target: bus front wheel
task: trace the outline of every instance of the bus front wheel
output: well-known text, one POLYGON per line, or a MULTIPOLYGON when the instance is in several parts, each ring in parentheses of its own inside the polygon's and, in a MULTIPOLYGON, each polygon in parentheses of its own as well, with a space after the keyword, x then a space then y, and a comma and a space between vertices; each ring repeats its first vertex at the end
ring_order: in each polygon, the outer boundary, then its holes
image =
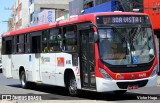
POLYGON ((73 74, 71 75, 70 76, 68 84, 68 89, 71 96, 77 96, 79 92, 78 88, 77 90, 77 85, 76 80, 74 75, 73 74))

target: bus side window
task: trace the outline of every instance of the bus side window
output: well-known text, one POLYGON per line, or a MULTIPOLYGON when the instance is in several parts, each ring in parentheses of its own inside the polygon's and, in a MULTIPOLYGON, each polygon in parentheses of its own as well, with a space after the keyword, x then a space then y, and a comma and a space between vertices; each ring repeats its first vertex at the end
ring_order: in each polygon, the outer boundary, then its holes
POLYGON ((19 35, 17 35, 16 38, 16 53, 18 53, 19 49, 18 51, 19 39, 19 35))
POLYGON ((31 35, 27 34, 25 36, 25 53, 30 53, 30 36, 31 35))
POLYGON ((24 53, 24 35, 17 35, 16 38, 16 53, 24 53))
POLYGON ((12 40, 13 42, 12 37, 4 37, 6 38, 2 38, 2 54, 12 54, 12 40))
POLYGON ((18 51, 20 53, 24 53, 24 35, 20 35, 19 38, 18 51))
POLYGON ((50 32, 49 43, 49 52, 56 52, 60 51, 60 47, 61 37, 61 33, 60 29, 50 29, 49 34, 50 32))
POLYGON ((12 52, 12 40, 7 40, 6 43, 6 54, 11 54, 12 52))
POLYGON ((12 54, 15 54, 16 52, 16 36, 13 36, 13 37, 12 41, 13 39, 12 44, 12 54))
POLYGON ((49 35, 48 30, 44 30, 42 33, 42 53, 48 53, 48 41, 49 35))
POLYGON ((5 38, 2 38, 2 54, 6 54, 6 43, 5 38))
POLYGON ((78 51, 77 50, 77 28, 75 24, 74 26, 70 26, 65 28, 63 28, 63 32, 64 36, 62 37, 64 37, 64 41, 65 51, 74 52, 78 51))

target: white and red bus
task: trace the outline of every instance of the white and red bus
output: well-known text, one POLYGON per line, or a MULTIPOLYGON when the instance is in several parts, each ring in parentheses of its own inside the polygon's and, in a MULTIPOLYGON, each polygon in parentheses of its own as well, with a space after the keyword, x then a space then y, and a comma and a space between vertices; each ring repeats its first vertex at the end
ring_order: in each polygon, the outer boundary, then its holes
POLYGON ((31 27, 29 27, 9 32, 2 35, 2 52, 3 74, 8 78, 20 79, 23 88, 27 88, 36 86, 36 83, 40 83, 59 86, 66 87, 69 89, 69 93, 74 96, 77 95, 79 90, 88 90, 92 91, 101 92, 113 91, 116 93, 125 93, 127 90, 140 88, 145 87, 155 86, 157 82, 157 56, 155 46, 155 42, 151 23, 149 17, 145 14, 141 13, 123 12, 105 12, 101 13, 96 13, 88 14, 77 16, 73 16, 67 19, 54 22, 31 27))

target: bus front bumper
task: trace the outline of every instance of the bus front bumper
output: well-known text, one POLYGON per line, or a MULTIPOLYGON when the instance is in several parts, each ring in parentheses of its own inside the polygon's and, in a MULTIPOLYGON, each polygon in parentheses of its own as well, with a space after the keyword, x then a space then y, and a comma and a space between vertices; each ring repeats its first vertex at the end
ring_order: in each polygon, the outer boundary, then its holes
POLYGON ((144 87, 149 87, 158 85, 157 84, 157 80, 158 76, 156 74, 155 76, 147 78, 132 80, 107 80, 103 78, 96 77, 96 80, 97 92, 105 92, 110 91, 123 90, 127 90, 136 89, 144 87))

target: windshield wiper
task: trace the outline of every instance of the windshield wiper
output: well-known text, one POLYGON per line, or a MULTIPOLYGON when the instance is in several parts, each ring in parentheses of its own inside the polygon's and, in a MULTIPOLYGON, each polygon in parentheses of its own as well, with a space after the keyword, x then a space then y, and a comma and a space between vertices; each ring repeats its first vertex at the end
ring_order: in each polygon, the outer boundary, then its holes
POLYGON ((137 40, 135 39, 140 35, 141 29, 142 31, 140 24, 137 29, 136 31, 135 29, 136 33, 134 31, 131 35, 131 39, 132 37, 131 41, 137 40))

